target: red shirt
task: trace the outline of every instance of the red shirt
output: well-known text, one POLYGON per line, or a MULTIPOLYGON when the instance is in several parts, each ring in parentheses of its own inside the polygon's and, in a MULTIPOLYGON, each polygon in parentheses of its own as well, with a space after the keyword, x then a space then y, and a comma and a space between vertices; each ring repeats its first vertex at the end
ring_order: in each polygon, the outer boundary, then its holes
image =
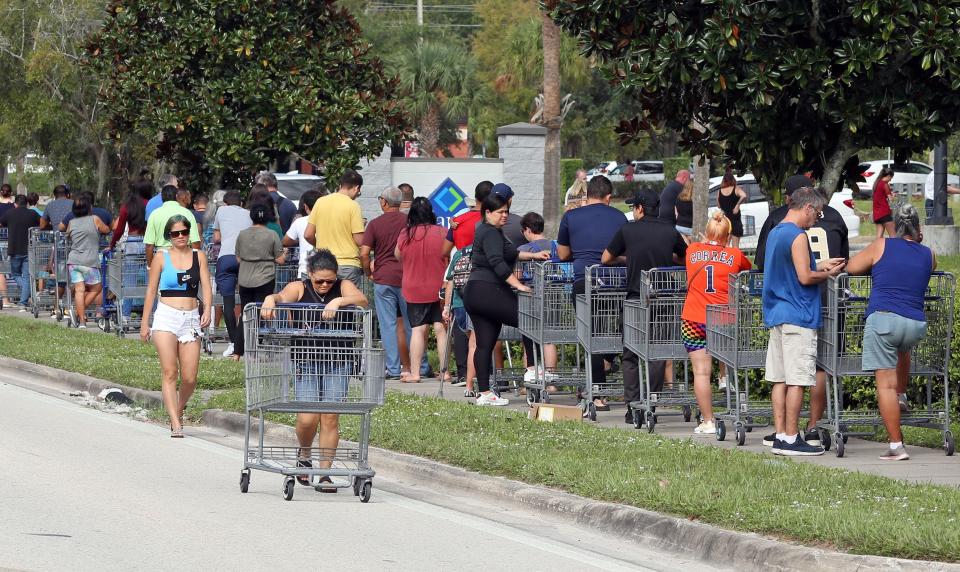
POLYGON ((736 248, 707 243, 694 243, 688 247, 685 257, 685 263, 688 284, 687 294, 682 313, 682 319, 699 323, 706 323, 706 305, 726 304, 729 287, 729 275, 751 269, 751 262, 736 248))
POLYGON ((382 285, 401 287, 403 271, 401 264, 394 255, 399 234, 406 228, 407 215, 398 211, 385 213, 370 221, 365 230, 362 245, 371 248, 374 256, 374 270, 372 276, 374 283, 382 285))
POLYGON ((427 303, 438 302, 446 268, 447 262, 443 255, 444 233, 443 227, 436 225, 420 225, 410 230, 409 237, 406 229, 400 232, 397 242, 397 247, 402 259, 403 277, 401 291, 407 303, 427 303))
POLYGON ((873 195, 873 219, 876 221, 885 216, 892 216, 892 212, 889 203, 889 198, 893 194, 888 182, 881 180, 876 185, 873 195))
POLYGON ((456 230, 452 230, 453 243, 457 249, 462 249, 473 244, 476 228, 481 219, 480 210, 471 210, 454 218, 453 222, 457 224, 456 230))

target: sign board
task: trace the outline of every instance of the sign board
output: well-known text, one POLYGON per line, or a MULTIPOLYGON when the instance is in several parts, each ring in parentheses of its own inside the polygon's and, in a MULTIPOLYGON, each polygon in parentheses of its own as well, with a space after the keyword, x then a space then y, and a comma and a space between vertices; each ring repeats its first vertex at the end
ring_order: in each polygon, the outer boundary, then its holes
POLYGON ((438 223, 445 227, 449 228, 451 219, 456 215, 468 208, 467 199, 466 195, 450 178, 446 178, 429 196, 429 200, 438 219, 438 223))

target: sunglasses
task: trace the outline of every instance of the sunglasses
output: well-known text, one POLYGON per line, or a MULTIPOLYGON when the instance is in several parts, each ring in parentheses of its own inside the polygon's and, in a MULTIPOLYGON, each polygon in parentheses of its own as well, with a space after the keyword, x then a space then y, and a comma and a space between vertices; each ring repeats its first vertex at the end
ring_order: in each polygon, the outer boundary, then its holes
POLYGON ((331 285, 337 282, 334 278, 334 280, 320 279, 322 280, 312 280, 313 284, 320 286, 331 285))
POLYGON ((171 230, 169 234, 171 238, 186 237, 190 234, 190 229, 185 229, 183 230, 171 230))

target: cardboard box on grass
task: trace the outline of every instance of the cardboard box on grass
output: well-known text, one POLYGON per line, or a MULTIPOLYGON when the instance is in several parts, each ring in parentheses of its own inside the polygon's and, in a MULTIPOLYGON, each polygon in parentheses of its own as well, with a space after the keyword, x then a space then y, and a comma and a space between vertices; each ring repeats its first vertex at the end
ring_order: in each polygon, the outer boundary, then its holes
POLYGON ((582 422, 583 418, 583 410, 578 406, 547 404, 537 403, 529 410, 528 417, 530 419, 548 422, 561 421, 571 421, 582 422))

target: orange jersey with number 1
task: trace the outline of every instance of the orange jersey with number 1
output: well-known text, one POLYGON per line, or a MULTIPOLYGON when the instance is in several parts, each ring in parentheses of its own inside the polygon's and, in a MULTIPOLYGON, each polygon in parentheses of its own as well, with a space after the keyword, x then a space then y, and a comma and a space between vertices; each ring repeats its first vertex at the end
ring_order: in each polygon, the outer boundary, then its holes
POLYGON ((712 243, 693 243, 686 251, 685 264, 688 284, 686 298, 682 314, 683 319, 694 322, 706 323, 706 305, 727 304, 727 299, 730 275, 751 269, 752 265, 739 249, 731 247, 725 247, 712 243))

